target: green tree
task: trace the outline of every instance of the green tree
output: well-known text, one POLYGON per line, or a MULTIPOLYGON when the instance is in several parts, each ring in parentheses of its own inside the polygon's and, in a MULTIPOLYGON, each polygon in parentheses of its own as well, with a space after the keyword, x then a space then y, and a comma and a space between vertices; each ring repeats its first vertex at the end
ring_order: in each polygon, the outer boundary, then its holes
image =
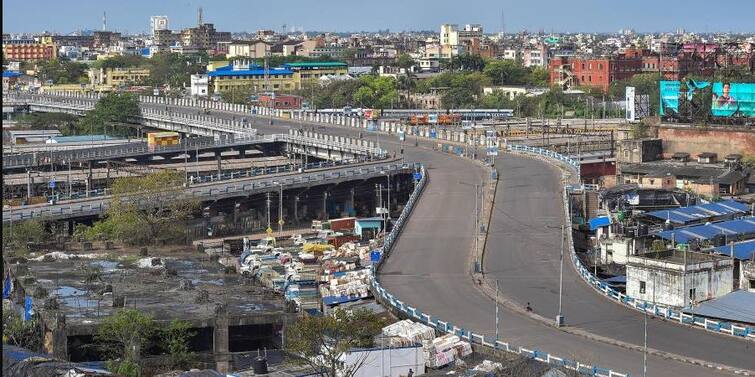
POLYGON ((463 54, 456 56, 452 56, 451 59, 442 62, 442 68, 446 70, 455 71, 461 70, 464 71, 483 71, 486 64, 484 59, 478 55, 463 54))
POLYGON ((373 338, 379 334, 385 322, 372 313, 366 310, 357 310, 351 313, 338 309, 332 316, 306 316, 301 318, 287 330, 287 352, 298 357, 300 361, 307 364, 316 372, 328 377, 342 376, 347 377, 355 375, 364 362, 366 357, 351 365, 346 365, 341 359, 354 348, 367 348, 373 346, 373 338))
POLYGON ((207 54, 184 55, 175 53, 158 53, 146 61, 146 65, 150 70, 150 76, 148 83, 153 86, 159 86, 168 85, 174 88, 179 88, 190 83, 190 74, 206 73, 206 65, 209 61, 207 54))
POLYGON ((609 87, 609 94, 612 99, 623 99, 625 96, 625 91, 627 86, 635 87, 636 94, 641 95, 649 95, 649 98, 651 114, 657 114, 658 108, 660 102, 659 87, 660 75, 657 73, 646 73, 644 74, 637 74, 628 79, 612 82, 609 87))
POLYGON ((10 224, 3 223, 3 248, 4 252, 12 250, 16 253, 23 254, 29 251, 28 247, 29 243, 40 243, 50 236, 46 230, 44 221, 37 219, 30 219, 10 224))
POLYGON ((86 64, 59 59, 54 59, 47 61, 41 61, 37 63, 37 69, 38 77, 44 82, 50 80, 55 84, 73 84, 88 83, 88 78, 87 73, 88 67, 86 64))
POLYGON ((166 329, 162 330, 161 336, 163 343, 167 349, 171 359, 174 368, 188 369, 189 364, 193 361, 194 355, 189 348, 189 341, 195 334, 191 329, 191 325, 189 322, 180 320, 172 320, 166 329))
POLYGON ((413 66, 417 64, 416 63, 408 54, 404 53, 402 53, 397 57, 396 61, 396 65, 401 68, 408 69, 413 66))
MULTIPOLYGON (((79 134, 100 134, 106 132, 106 127, 113 124, 120 124, 127 123, 131 117, 136 116, 140 114, 138 99, 136 95, 129 93, 109 93, 100 99, 93 110, 89 111, 79 122, 76 126, 76 132, 79 134)), ((113 133, 120 135, 126 135, 135 131, 131 128, 113 127, 113 133)))
POLYGON ((31 113, 27 114, 24 114, 16 118, 19 123, 28 124, 31 129, 57 129, 64 135, 73 135, 76 131, 76 124, 80 119, 78 116, 64 113, 31 113))
POLYGON ((117 374, 132 377, 140 376, 139 361, 151 338, 156 333, 156 326, 152 316, 133 309, 123 309, 112 315, 105 318, 97 329, 95 335, 95 341, 100 347, 101 351, 109 361, 108 366, 110 370, 117 374))
POLYGON ((9 344, 35 351, 39 351, 42 345, 42 335, 40 326, 36 317, 32 317, 32 320, 25 321, 20 317, 19 313, 14 310, 3 310, 3 344, 9 344))
POLYGON ((490 78, 491 82, 495 85, 522 85, 528 83, 529 79, 529 71, 519 63, 512 60, 492 60, 487 63, 483 71, 486 76, 490 78))
POLYGON ((141 177, 125 177, 116 179, 111 187, 112 193, 112 199, 109 207, 106 212, 107 218, 95 224, 92 230, 98 229, 103 233, 98 233, 89 231, 85 232, 90 239, 104 236, 130 244, 139 245, 181 241, 185 238, 183 224, 198 207, 198 201, 183 196, 184 178, 182 173, 170 170, 164 170, 141 177))

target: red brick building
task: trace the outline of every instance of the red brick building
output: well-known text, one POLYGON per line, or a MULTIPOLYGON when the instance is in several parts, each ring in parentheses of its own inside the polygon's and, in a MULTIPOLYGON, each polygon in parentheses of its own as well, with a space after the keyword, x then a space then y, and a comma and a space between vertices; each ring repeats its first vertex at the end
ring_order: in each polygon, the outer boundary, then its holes
MULTIPOLYGON (((276 93, 274 101, 274 108, 277 109, 287 110, 300 109, 302 104, 302 97, 298 96, 290 95, 277 95, 276 93)), ((266 107, 271 107, 273 101, 270 95, 260 95, 258 98, 258 105, 266 107)))
POLYGON ((569 88, 582 86, 595 88, 607 92, 611 82, 627 79, 638 73, 642 73, 646 62, 643 57, 644 51, 640 50, 628 49, 624 54, 608 57, 583 57, 557 56, 552 59, 549 68, 551 85, 557 85, 563 88, 569 88))
POLYGON ((5 59, 11 61, 25 61, 48 60, 52 59, 56 57, 56 50, 55 46, 50 44, 28 43, 3 43, 3 54, 5 59))

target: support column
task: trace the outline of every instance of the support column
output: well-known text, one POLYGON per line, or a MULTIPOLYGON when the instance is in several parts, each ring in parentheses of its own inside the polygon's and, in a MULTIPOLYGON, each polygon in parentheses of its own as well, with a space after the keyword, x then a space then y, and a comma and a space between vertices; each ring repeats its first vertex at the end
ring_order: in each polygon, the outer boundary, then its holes
POLYGON ((216 316, 213 337, 214 344, 213 351, 216 363, 216 370, 221 373, 228 373, 230 369, 229 340, 229 322, 227 314, 227 308, 223 305, 216 309, 216 316))
POLYGON ((222 159, 221 152, 219 151, 215 153, 217 162, 217 167, 218 179, 221 179, 222 171, 222 159))

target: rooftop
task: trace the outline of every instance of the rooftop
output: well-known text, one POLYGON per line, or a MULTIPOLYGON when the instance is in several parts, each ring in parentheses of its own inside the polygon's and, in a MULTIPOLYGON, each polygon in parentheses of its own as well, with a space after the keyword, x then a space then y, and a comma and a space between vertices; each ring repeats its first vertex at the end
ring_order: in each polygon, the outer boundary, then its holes
POLYGON ((686 224, 703 221, 717 217, 730 215, 743 214, 749 212, 749 206, 745 204, 732 200, 718 202, 666 210, 652 211, 645 215, 653 217, 663 220, 667 220, 676 224, 686 224))
POLYGON ((721 297, 703 302, 691 309, 684 309, 686 313, 743 323, 755 324, 755 311, 752 309, 755 308, 755 293, 741 290, 732 292, 721 297))
POLYGON ((284 312, 283 299, 266 289, 252 285, 239 274, 226 272, 226 268, 206 254, 188 250, 184 247, 168 249, 144 258, 133 250, 117 249, 108 250, 53 252, 31 257, 17 269, 16 275, 27 294, 33 296, 35 311, 65 314, 67 326, 89 326, 110 315, 120 306, 138 309, 152 314, 157 320, 182 319, 190 321, 204 321, 215 317, 217 307, 225 305, 230 318, 239 318, 284 312))
MULTIPOLYGON (((250 66, 250 69, 234 69, 232 65, 220 67, 213 71, 208 72, 208 77, 217 77, 240 76, 264 76, 267 72, 263 68, 259 68, 259 66, 250 66)), ((271 75, 291 75, 294 73, 290 69, 284 68, 270 68, 267 73, 271 75)))
POLYGON ((672 240, 677 243, 688 243, 691 241, 700 241, 711 240, 717 237, 723 237, 727 238, 736 237, 749 237, 755 235, 755 216, 751 216, 740 219, 720 222, 662 231, 656 234, 659 237, 668 240, 672 240))
POLYGON ((732 245, 725 245, 717 247, 712 250, 713 252, 728 256, 733 255, 735 259, 744 260, 748 260, 752 259, 755 254, 755 239, 749 240, 733 244, 733 251, 732 249, 732 245))
POLYGON ((340 62, 330 61, 332 62, 302 62, 288 63, 284 64, 284 67, 296 69, 307 69, 330 68, 345 68, 348 66, 346 63, 340 62))

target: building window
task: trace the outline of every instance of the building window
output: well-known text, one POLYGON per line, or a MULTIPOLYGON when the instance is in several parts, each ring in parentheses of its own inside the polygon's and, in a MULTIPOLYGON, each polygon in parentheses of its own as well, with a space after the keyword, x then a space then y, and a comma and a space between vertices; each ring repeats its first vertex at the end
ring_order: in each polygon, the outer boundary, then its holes
POLYGON ((749 289, 751 290, 755 289, 755 280, 751 279, 749 281, 749 289))
POLYGON ((640 286, 639 291, 640 289, 640 294, 645 294, 646 292, 646 282, 644 281, 640 281, 640 286))

